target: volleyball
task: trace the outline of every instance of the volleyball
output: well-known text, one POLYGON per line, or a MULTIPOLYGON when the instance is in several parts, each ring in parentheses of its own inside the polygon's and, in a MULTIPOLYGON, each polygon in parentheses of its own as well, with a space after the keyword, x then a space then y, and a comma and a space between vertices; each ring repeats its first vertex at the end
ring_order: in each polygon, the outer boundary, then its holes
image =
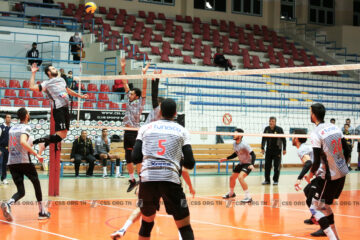
POLYGON ((85 9, 86 13, 90 13, 91 14, 95 12, 97 8, 96 4, 93 2, 87 2, 85 5, 85 9))

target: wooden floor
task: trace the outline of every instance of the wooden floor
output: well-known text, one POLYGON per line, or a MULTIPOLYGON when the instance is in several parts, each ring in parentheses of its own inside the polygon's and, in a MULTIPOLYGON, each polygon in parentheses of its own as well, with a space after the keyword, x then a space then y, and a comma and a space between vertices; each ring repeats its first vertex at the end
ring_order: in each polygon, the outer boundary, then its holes
MULTIPOLYGON (((254 202, 250 205, 239 204, 244 195, 238 182, 236 188, 237 198, 233 201, 224 201, 220 197, 228 191, 229 176, 217 176, 211 175, 191 177, 197 193, 194 199, 189 195, 188 204, 190 208, 191 221, 196 239, 203 240, 218 239, 327 239, 325 238, 311 238, 310 233, 317 230, 319 226, 304 225, 303 220, 310 217, 310 213, 305 204, 304 193, 295 191, 293 185, 297 178, 296 171, 283 171, 281 177, 279 186, 262 186, 263 175, 255 172, 247 178, 254 202)), ((113 178, 105 179, 98 177, 77 179, 69 177, 61 179, 61 197, 47 198, 47 176, 43 175, 41 179, 44 198, 50 200, 49 209, 52 215, 50 220, 42 221, 37 221, 38 207, 34 204, 35 196, 31 183, 26 179, 26 196, 21 200, 19 205, 13 206, 12 210, 14 218, 12 223, 5 221, 0 213, 0 240, 21 239, 95 239, 110 239, 109 234, 121 227, 136 206, 136 196, 132 193, 126 193, 127 185, 127 178, 117 179, 113 178)), ((336 223, 341 239, 358 239, 360 222, 360 173, 352 172, 347 178, 345 189, 333 209, 336 223)), ((165 213, 163 205, 156 219, 152 234, 152 239, 167 240, 178 240, 178 233, 172 218, 165 213)), ((0 185, 0 200, 9 199, 16 189, 11 180, 9 185, 0 185)), ((140 226, 138 221, 129 228, 124 239, 137 239, 137 234, 140 226)))

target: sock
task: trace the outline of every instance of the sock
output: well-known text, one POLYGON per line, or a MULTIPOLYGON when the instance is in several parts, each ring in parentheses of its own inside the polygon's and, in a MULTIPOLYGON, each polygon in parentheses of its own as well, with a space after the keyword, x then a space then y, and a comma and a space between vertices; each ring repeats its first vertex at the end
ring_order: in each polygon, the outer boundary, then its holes
POLYGON ((14 204, 15 202, 15 201, 12 197, 7 203, 10 205, 14 204))
POLYGON ((178 230, 179 240, 183 240, 181 236, 180 230, 179 232, 178 230))
POLYGON ((251 198, 251 196, 248 190, 243 191, 245 192, 245 197, 247 198, 251 198))
POLYGON ((103 167, 103 174, 106 175, 107 175, 107 167, 103 167))
POLYGON ((234 194, 234 188, 230 188, 229 194, 230 196, 234 194))
POLYGON ((131 180, 135 180, 134 175, 134 173, 130 174, 129 175, 131 180))
POLYGON ((329 239, 330 240, 337 240, 337 239, 333 231, 330 226, 324 230, 324 232, 327 236, 329 239))
POLYGON ((126 231, 132 224, 133 222, 131 220, 127 220, 122 228, 123 229, 126 231))
POLYGON ((120 174, 120 167, 118 166, 116 166, 116 174, 120 174))
POLYGON ((179 228, 179 230, 183 239, 190 240, 194 240, 194 236, 193 231, 191 227, 191 225, 186 225, 188 226, 185 226, 181 228, 179 228))
POLYGON ((45 202, 41 201, 39 203, 38 201, 39 211, 41 213, 46 213, 45 206, 44 208, 44 203, 45 202))

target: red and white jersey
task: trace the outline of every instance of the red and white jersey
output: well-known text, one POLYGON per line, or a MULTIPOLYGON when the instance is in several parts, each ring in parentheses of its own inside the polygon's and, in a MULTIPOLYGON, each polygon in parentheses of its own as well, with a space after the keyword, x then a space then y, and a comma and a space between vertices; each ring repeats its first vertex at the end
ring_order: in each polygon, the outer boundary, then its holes
POLYGON ((182 151, 182 146, 190 144, 190 136, 187 130, 176 122, 167 120, 159 120, 140 127, 137 138, 142 141, 142 149, 143 159, 141 173, 141 182, 164 181, 173 182, 180 185, 180 172, 181 168, 180 163, 183 154, 182 151))
POLYGON ((336 126, 330 123, 321 123, 311 132, 311 142, 313 148, 321 148, 322 152, 321 157, 321 162, 325 167, 327 174, 330 174, 331 180, 335 180, 345 176, 349 171, 343 152, 341 139, 343 138, 343 134, 340 129, 336 126))

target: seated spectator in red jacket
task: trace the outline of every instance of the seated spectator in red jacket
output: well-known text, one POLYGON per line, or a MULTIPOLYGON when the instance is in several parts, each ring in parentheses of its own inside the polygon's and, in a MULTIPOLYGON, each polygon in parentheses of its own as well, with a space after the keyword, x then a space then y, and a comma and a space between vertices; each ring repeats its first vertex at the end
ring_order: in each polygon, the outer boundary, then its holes
MULTIPOLYGON (((112 91, 115 92, 119 92, 123 93, 121 95, 121 100, 123 100, 125 95, 125 90, 122 79, 116 79, 115 81, 114 79, 114 84, 112 88, 112 91)), ((129 83, 129 87, 131 91, 133 88, 133 84, 131 83, 129 83)), ((119 71, 119 75, 122 75, 121 71, 120 73, 119 71)))
POLYGON ((227 71, 229 67, 232 71, 233 70, 233 66, 230 60, 225 58, 222 52, 221 48, 218 47, 216 52, 213 58, 214 58, 214 63, 215 65, 220 67, 224 67, 226 71, 227 71))

